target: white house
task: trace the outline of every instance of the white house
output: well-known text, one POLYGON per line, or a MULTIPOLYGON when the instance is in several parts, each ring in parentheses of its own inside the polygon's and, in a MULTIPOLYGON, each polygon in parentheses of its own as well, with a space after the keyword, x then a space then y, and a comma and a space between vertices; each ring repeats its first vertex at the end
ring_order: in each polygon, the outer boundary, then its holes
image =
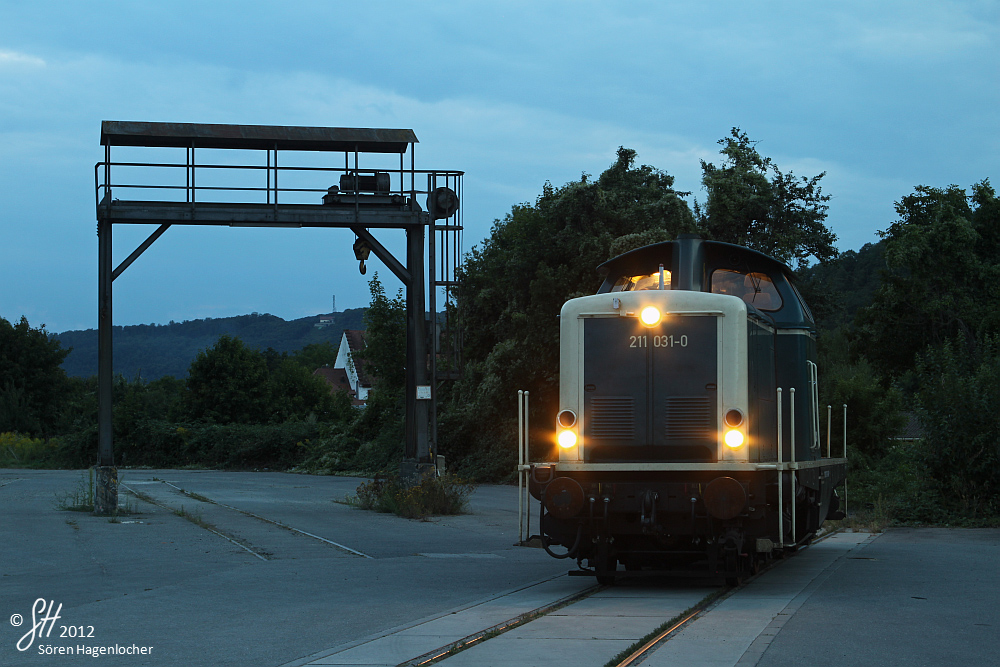
POLYGON ((338 352, 337 358, 334 364, 334 369, 345 369, 348 381, 356 399, 361 402, 365 402, 372 385, 371 379, 365 371, 364 364, 360 364, 360 368, 356 368, 353 358, 352 353, 359 351, 365 347, 365 330, 344 330, 338 352))

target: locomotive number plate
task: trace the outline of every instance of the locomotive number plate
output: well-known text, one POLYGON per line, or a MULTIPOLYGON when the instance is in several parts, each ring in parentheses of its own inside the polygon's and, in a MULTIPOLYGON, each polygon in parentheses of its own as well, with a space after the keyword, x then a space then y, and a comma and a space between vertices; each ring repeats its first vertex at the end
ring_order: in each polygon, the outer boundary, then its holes
POLYGON ((669 335, 655 335, 651 336, 647 335, 635 335, 629 336, 629 348, 646 348, 651 346, 659 348, 688 347, 688 335, 675 336, 671 334, 669 335))

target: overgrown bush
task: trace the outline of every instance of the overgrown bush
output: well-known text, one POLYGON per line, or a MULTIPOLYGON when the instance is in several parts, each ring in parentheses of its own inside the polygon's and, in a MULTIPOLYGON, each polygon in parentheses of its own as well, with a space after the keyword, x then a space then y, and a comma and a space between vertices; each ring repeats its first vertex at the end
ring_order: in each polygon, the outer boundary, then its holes
POLYGON ((427 476, 419 484, 411 486, 402 483, 397 475, 376 476, 358 487, 354 496, 349 496, 345 499, 350 505, 363 509, 395 514, 407 518, 424 518, 431 515, 451 515, 464 513, 469 497, 474 489, 474 485, 453 475, 446 475, 439 477, 427 476))
POLYGON ((996 516, 1000 510, 1000 339, 988 336, 972 350, 963 335, 936 348, 928 349, 919 359, 917 369, 919 388, 916 397, 919 408, 918 415, 924 430, 924 460, 944 507, 972 519, 996 516))
POLYGON ((56 457, 59 444, 57 439, 32 438, 28 436, 12 432, 2 432, 0 436, 0 467, 22 467, 27 468, 49 466, 56 457))
POLYGON ((821 391, 821 426, 825 436, 827 414, 826 405, 832 406, 831 441, 831 453, 839 456, 843 451, 843 405, 848 404, 848 451, 856 462, 859 451, 867 460, 877 460, 886 454, 893 440, 905 423, 905 418, 901 412, 903 403, 901 393, 893 387, 883 387, 875 370, 863 357, 857 363, 835 362, 821 367, 820 387, 821 391))

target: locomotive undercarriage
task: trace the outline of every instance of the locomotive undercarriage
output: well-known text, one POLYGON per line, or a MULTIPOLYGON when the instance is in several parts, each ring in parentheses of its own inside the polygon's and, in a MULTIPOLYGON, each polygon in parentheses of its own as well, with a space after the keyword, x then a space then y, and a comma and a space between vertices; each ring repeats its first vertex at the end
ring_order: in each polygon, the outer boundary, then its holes
POLYGON ((734 584, 753 572, 766 560, 809 542, 825 519, 841 517, 834 488, 844 479, 844 465, 837 464, 784 472, 782 535, 778 536, 778 471, 726 471, 619 473, 568 472, 546 479, 547 474, 532 475, 531 492, 541 503, 540 525, 542 542, 552 556, 575 559, 585 574, 594 574, 603 583, 612 583, 619 562, 629 571, 717 574, 734 584), (795 473, 795 524, 793 530, 792 477, 795 473))

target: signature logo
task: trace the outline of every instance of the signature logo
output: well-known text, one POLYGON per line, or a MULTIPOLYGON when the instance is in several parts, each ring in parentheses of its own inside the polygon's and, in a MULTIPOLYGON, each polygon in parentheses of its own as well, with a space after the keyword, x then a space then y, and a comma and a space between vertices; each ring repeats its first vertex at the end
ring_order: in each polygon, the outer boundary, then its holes
POLYGON ((46 602, 45 598, 38 598, 32 608, 32 627, 18 642, 16 646, 19 651, 27 651, 33 644, 36 637, 49 637, 56 621, 60 618, 62 604, 60 603, 54 614, 52 612, 54 601, 46 602), (45 614, 41 618, 37 617, 40 614, 45 614))

